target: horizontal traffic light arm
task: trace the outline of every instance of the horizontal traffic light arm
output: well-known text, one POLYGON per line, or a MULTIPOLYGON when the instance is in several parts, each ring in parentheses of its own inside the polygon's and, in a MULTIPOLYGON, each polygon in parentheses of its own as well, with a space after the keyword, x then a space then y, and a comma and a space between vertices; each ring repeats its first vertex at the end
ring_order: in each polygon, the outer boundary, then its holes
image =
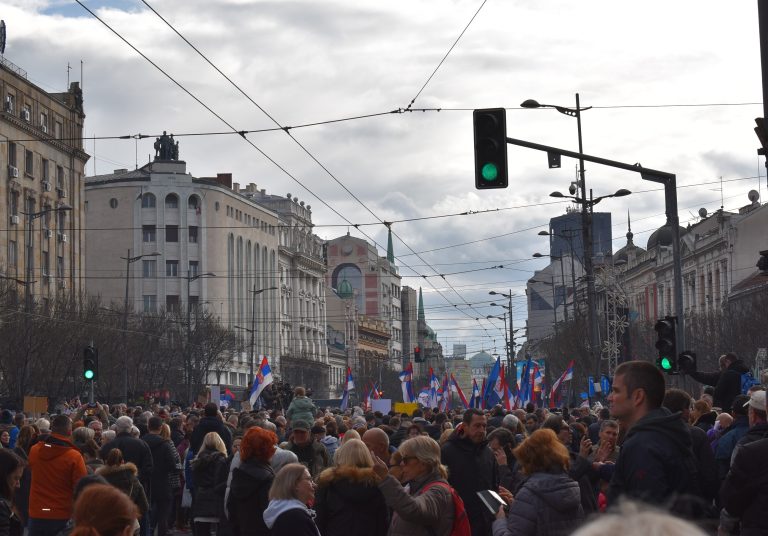
POLYGON ((613 160, 558 148, 518 139, 507 137, 507 143, 540 151, 547 152, 552 152, 564 156, 587 161, 643 174, 646 180, 663 183, 670 179, 674 179, 677 175, 667 172, 643 167, 637 164, 629 164, 613 160))

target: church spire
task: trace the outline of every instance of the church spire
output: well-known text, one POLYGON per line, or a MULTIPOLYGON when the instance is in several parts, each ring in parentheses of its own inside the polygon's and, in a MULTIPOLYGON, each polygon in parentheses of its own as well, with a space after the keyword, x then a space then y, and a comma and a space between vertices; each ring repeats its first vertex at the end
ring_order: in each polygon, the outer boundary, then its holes
POLYGON ((424 320, 425 322, 425 316, 423 300, 422 292, 422 288, 420 286, 419 290, 418 307, 418 319, 419 321, 424 320))
POLYGON ((394 264, 395 259, 394 258, 392 235, 391 229, 388 225, 388 234, 387 255, 387 259, 390 263, 394 264))
POLYGON ((631 230, 631 224, 630 213, 628 209, 628 215, 627 213, 628 221, 628 231, 626 235, 627 239, 627 246, 634 246, 633 241, 633 234, 631 230))

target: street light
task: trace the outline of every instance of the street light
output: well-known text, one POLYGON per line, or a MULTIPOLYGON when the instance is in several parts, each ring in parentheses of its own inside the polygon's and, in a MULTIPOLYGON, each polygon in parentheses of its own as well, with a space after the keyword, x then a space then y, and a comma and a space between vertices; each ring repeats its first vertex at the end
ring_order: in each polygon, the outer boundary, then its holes
MULTIPOLYGON (((126 261, 126 277, 125 286, 123 327, 124 349, 126 349, 125 339, 127 336, 128 310, 130 270, 130 265, 146 257, 154 257, 162 255, 158 252, 154 252, 131 257, 131 250, 129 247, 126 257, 119 258, 126 261)), ((128 361, 127 356, 124 360, 123 381, 123 399, 127 408, 128 402, 128 361)))
POLYGON ((212 277, 216 277, 216 274, 209 272, 192 275, 191 270, 188 269, 188 273, 186 277, 183 278, 187 280, 187 342, 186 355, 187 353, 186 365, 187 369, 186 374, 186 379, 187 399, 191 404, 191 374, 192 370, 191 357, 191 282, 201 278, 212 277))
POLYGON ((31 309, 32 299, 32 274, 34 259, 33 228, 34 224, 34 220, 41 217, 54 212, 72 211, 72 207, 66 204, 62 204, 54 208, 48 208, 38 212, 21 212, 28 218, 28 236, 27 255, 26 270, 25 301, 25 305, 28 311, 31 309))
POLYGON ((250 381, 253 382, 255 370, 254 364, 255 354, 254 355, 255 335, 257 330, 255 322, 256 306, 256 296, 268 290, 277 290, 279 287, 270 287, 258 290, 256 288, 255 282, 253 290, 249 290, 253 295, 252 310, 251 327, 250 329, 237 326, 234 327, 242 329, 250 333, 251 338, 250 345, 250 381))
MULTIPOLYGON (((500 296, 508 298, 508 307, 505 308, 509 311, 509 332, 510 334, 514 332, 513 326, 512 303, 512 298, 514 295, 510 288, 508 294, 494 291, 489 291, 489 295, 500 296)), ((515 353, 515 345, 514 340, 507 340, 507 376, 511 375, 511 361, 515 353)))

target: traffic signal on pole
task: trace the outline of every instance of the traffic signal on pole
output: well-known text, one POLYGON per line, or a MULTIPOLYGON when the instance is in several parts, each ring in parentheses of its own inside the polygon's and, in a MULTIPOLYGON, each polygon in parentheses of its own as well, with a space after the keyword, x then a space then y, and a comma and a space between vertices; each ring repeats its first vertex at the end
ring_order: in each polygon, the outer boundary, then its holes
POLYGON ((655 345, 658 351, 657 366, 664 372, 668 374, 678 374, 678 367, 676 345, 676 317, 667 316, 656 323, 654 327, 658 338, 655 345))
POLYGON ((678 370, 684 374, 689 374, 696 371, 697 367, 696 354, 690 351, 684 351, 678 355, 678 370))
POLYGON ((418 346, 414 348, 414 362, 415 362, 419 363, 424 361, 423 360, 421 354, 421 350, 418 346))
POLYGON ((83 352, 83 377, 87 380, 95 380, 98 372, 98 353, 96 349, 91 346, 87 346, 83 352))
POLYGON ((504 108, 474 109, 473 116, 474 146, 475 162, 475 188, 480 189, 492 189, 507 188, 508 184, 507 155, 506 126, 506 112, 504 108))

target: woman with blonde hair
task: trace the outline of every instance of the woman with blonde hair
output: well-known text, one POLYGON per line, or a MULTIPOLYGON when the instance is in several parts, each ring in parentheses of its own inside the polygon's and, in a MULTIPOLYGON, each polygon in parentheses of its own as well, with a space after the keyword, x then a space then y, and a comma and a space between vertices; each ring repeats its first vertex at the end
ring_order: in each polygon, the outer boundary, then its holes
POLYGON ((400 463, 389 468, 378 456, 374 460, 374 471, 382 479, 379 485, 387 505, 393 512, 388 534, 392 536, 448 536, 452 531, 454 519, 454 509, 452 496, 447 479, 447 469, 441 463, 441 453, 439 444, 428 436, 416 436, 403 442, 395 455, 396 460, 399 453, 400 463), (402 486, 401 482, 409 484, 408 491, 402 486))
POLYGON ((263 515, 265 524, 270 531, 271 536, 321 536, 313 519, 315 513, 307 506, 313 502, 315 495, 315 487, 308 469, 300 463, 292 463, 284 466, 276 475, 269 492, 269 505, 263 515))
POLYGON ((568 476, 570 457, 568 451, 552 429, 537 429, 519 446, 513 452, 523 473, 527 478, 514 497, 505 489, 503 494, 510 504, 509 513, 505 514, 504 509, 500 507, 493 525, 493 536, 515 536, 545 534, 554 536, 570 534, 584 519, 584 512, 582 507, 579 485, 568 476))
POLYGON ((382 494, 378 487, 379 479, 373 470, 373 460, 368 448, 360 439, 351 439, 337 450, 334 458, 335 466, 323 471, 318 478, 315 507, 317 514, 316 523, 323 536, 385 536, 389 523, 388 510, 382 494))
POLYGON ((207 536, 210 532, 212 525, 217 525, 224 516, 224 499, 229 470, 226 445, 218 433, 212 431, 205 435, 200 450, 195 458, 191 463, 191 468, 193 488, 193 501, 191 510, 194 515, 195 532, 196 536, 207 536))

